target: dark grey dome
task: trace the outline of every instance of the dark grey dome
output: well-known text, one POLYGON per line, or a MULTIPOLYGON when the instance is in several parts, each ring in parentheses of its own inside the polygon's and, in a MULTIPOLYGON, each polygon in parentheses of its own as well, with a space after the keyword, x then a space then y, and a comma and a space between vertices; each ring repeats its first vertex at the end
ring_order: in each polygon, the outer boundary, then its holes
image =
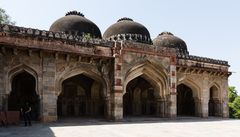
POLYGON ((151 43, 150 33, 149 32, 146 27, 139 23, 133 21, 132 19, 128 18, 122 18, 118 20, 117 23, 116 23, 112 25, 107 29, 103 35, 104 40, 105 39, 116 40, 131 40, 139 42, 147 43, 151 43))
POLYGON ((66 16, 63 17, 55 21, 51 26, 49 30, 49 31, 58 32, 63 32, 71 34, 78 35, 83 36, 81 35, 86 35, 90 34, 91 37, 98 38, 102 38, 101 33, 99 29, 96 24, 84 17, 84 15, 79 12, 75 11, 71 11, 67 13, 66 16))
POLYGON ((181 39, 173 35, 172 33, 168 32, 163 32, 157 36, 153 41, 153 45, 158 46, 166 47, 171 48, 173 48, 177 50, 177 52, 181 53, 188 54, 187 46, 185 42, 181 39))

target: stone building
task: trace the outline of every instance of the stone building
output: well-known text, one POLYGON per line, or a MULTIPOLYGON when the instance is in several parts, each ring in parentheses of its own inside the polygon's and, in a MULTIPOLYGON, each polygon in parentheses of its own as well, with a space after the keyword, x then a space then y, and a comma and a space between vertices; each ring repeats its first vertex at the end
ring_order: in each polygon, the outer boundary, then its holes
POLYGON ((48 31, 21 27, 1 24, 0 27, 0 110, 19 110, 21 106, 24 102, 29 102, 32 107, 32 118, 46 122, 55 121, 59 118, 64 117, 104 117, 110 120, 121 120, 128 116, 152 116, 170 118, 175 118, 178 116, 189 116, 206 117, 211 116, 224 117, 228 117, 228 100, 227 96, 228 78, 231 73, 228 70, 229 66, 228 62, 214 59, 190 55, 188 51, 186 43, 181 39, 168 32, 163 32, 153 40, 151 40, 150 34, 146 27, 128 18, 122 18, 108 28, 102 35, 96 24, 84 17, 84 15, 73 10, 53 23, 48 31))

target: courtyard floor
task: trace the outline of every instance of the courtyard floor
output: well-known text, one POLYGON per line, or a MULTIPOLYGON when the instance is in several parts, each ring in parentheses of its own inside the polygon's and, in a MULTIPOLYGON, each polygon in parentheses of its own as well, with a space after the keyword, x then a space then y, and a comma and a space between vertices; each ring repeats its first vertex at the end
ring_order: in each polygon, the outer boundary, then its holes
POLYGON ((240 120, 223 119, 215 118, 210 118, 206 119, 198 118, 182 117, 175 120, 171 120, 158 118, 141 118, 131 117, 133 118, 128 118, 121 122, 108 122, 104 120, 100 119, 63 119, 56 122, 47 124, 39 123, 33 123, 33 126, 29 127, 25 127, 21 124, 17 126, 10 126, 7 128, 0 127, 0 137, 230 137, 239 136, 240 130, 240 120))

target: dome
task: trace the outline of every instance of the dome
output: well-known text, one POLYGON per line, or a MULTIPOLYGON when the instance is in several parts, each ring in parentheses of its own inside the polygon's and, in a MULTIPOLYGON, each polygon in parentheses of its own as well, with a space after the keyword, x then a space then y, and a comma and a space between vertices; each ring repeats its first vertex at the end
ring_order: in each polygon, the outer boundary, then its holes
POLYGON ((150 34, 146 27, 139 23, 133 21, 132 19, 128 18, 125 17, 118 20, 117 23, 116 23, 112 25, 107 29, 103 35, 104 40, 105 39, 114 40, 131 40, 144 43, 151 43, 151 41, 150 34))
POLYGON ((75 11, 70 11, 63 17, 55 21, 51 26, 49 30, 49 31, 58 32, 64 32, 70 34, 78 35, 83 36, 81 35, 86 35, 90 34, 91 37, 96 38, 102 38, 101 33, 99 29, 96 24, 84 17, 84 15, 79 12, 75 11))
POLYGON ((178 51, 177 52, 185 54, 188 54, 187 46, 185 42, 181 39, 175 36, 170 32, 163 32, 157 36, 158 37, 153 40, 153 45, 158 46, 165 47, 174 48, 178 51))

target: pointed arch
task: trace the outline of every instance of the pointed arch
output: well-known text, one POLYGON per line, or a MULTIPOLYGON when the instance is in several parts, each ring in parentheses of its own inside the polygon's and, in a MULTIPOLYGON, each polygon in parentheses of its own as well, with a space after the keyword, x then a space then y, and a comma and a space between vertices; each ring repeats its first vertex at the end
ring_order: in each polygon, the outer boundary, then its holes
POLYGON ((152 62, 148 60, 143 63, 135 66, 130 69, 127 72, 125 76, 123 85, 124 85, 124 95, 126 92, 126 87, 129 82, 134 79, 140 76, 147 80, 149 83, 155 87, 155 94, 160 97, 161 96, 163 96, 167 94, 169 89, 167 87, 169 86, 167 86, 169 82, 168 78, 168 74, 164 67, 160 67, 152 63, 152 62), (158 91, 162 91, 161 93, 158 91))
POLYGON ((196 98, 200 98, 200 93, 201 89, 200 88, 194 81, 195 80, 189 79, 185 79, 183 80, 178 82, 177 86, 183 84, 191 88, 193 92, 193 97, 196 98))
POLYGON ((215 82, 211 83, 211 85, 209 87, 209 98, 212 93, 212 97, 216 99, 219 99, 220 101, 221 97, 220 95, 222 94, 220 93, 221 89, 220 86, 215 82))
POLYGON ((24 64, 20 64, 22 65, 18 65, 14 67, 12 68, 14 69, 9 70, 7 73, 7 87, 6 91, 7 93, 5 94, 10 94, 10 93, 12 90, 12 81, 15 76, 23 72, 27 72, 29 74, 33 76, 36 82, 36 84, 35 89, 37 94, 40 95, 39 92, 40 91, 39 88, 38 74, 37 73, 34 69, 24 64))
POLYGON ((81 74, 93 79, 94 80, 102 84, 103 88, 103 96, 106 97, 107 95, 107 88, 106 81, 98 74, 92 71, 90 71, 91 69, 82 68, 82 67, 80 68, 74 68, 64 72, 60 74, 56 81, 56 94, 59 95, 62 91, 62 84, 64 80, 65 82, 65 80, 78 75, 82 75, 81 74))

